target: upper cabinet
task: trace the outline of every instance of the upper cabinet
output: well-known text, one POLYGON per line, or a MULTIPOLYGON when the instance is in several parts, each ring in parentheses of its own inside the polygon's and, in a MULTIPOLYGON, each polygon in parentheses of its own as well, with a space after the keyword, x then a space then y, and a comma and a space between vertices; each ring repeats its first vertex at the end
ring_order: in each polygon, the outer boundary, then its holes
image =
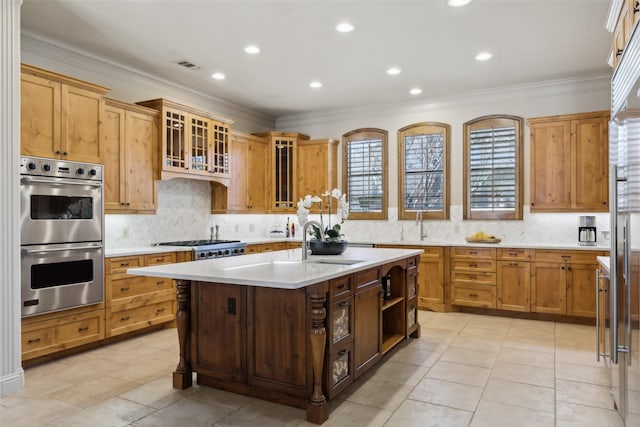
POLYGON ((609 65, 616 69, 631 37, 638 20, 640 19, 640 0, 613 0, 608 15, 606 25, 607 29, 613 33, 612 51, 609 57, 609 65))
POLYGON ((160 121, 159 130, 161 137, 161 149, 160 153, 161 171, 161 179, 167 179, 181 177, 193 178, 219 182, 226 186, 230 180, 229 148, 230 140, 231 124, 230 120, 215 117, 210 113, 164 99, 147 100, 136 104, 154 109, 160 112, 160 121))
POLYGON ((265 138, 233 131, 231 138, 230 161, 232 165, 231 172, 231 181, 226 192, 219 186, 212 186, 212 198, 225 198, 225 192, 227 205, 225 211, 236 213, 264 213, 268 211, 268 195, 269 187, 267 179, 268 175, 269 141, 265 138), (218 193, 221 189, 222 193, 218 193))
POLYGON ((104 96, 110 89, 28 65, 22 64, 21 72, 21 154, 40 157, 95 163, 103 163, 103 149, 101 135, 101 122, 104 111, 104 96))
POLYGON ((531 175, 530 208, 531 212, 605 212, 609 210, 608 201, 608 129, 609 111, 545 117, 528 119, 531 135, 531 163, 530 171, 531 175))
POLYGON ((253 134, 257 136, 267 138, 270 144, 270 178, 271 186, 269 206, 269 210, 273 212, 293 212, 296 208, 298 192, 297 171, 297 150, 298 146, 301 142, 309 140, 309 136, 303 134, 290 132, 266 132, 253 134))
MULTIPOLYGON (((331 139, 318 139, 314 140, 303 141, 298 144, 297 179, 298 185, 296 203, 299 198, 304 198, 305 195, 320 195, 327 191, 337 187, 337 157, 338 141, 331 139)), ((334 203, 334 208, 338 205, 334 203)))
POLYGON ((118 101, 107 99, 106 101, 103 125, 103 134, 105 151, 104 158, 104 204, 106 213, 112 213, 155 212, 157 205, 156 181, 158 177, 158 111, 118 101))

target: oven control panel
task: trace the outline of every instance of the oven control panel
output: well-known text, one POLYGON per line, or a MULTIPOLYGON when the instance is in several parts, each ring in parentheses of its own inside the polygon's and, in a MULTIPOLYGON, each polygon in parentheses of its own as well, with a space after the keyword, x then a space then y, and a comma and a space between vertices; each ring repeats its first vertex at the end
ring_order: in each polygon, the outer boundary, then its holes
POLYGON ((20 159, 20 175, 43 176, 61 178, 84 179, 89 180, 102 181, 103 175, 103 165, 99 164, 85 163, 62 160, 34 157, 22 156, 20 159))

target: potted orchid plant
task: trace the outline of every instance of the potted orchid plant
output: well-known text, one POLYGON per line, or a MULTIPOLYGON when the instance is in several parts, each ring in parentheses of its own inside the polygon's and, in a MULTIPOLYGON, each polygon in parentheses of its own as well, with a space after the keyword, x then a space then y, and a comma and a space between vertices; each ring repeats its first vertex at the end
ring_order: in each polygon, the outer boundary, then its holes
POLYGON ((335 188, 333 190, 324 192, 321 196, 316 196, 306 195, 304 199, 300 199, 297 205, 298 207, 297 215, 300 226, 303 227, 308 220, 310 210, 314 203, 320 203, 320 220, 321 228, 312 225, 308 232, 316 239, 311 241, 310 246, 313 254, 319 254, 341 253, 346 250, 347 242, 341 239, 341 225, 348 216, 348 206, 346 198, 346 194, 342 194, 339 189, 335 188), (341 221, 331 226, 332 199, 336 199, 337 207, 337 214, 341 221), (328 248, 333 244, 340 244, 341 250, 334 248, 328 248), (326 206, 327 227, 325 225, 325 215, 324 210, 326 206), (328 203, 323 203, 326 197, 328 203))

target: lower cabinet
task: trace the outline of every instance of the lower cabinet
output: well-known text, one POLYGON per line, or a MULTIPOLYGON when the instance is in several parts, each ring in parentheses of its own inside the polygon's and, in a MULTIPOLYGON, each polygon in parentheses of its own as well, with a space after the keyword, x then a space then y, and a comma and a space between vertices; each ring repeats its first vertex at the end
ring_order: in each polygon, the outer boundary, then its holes
POLYGON ((382 297, 381 272, 379 268, 355 274, 351 277, 355 291, 354 304, 354 315, 355 319, 354 334, 355 379, 380 360, 382 353, 382 297))
POLYGON ((111 337, 175 320, 176 305, 175 307, 175 285, 173 279, 128 275, 125 271, 132 267, 140 267, 178 262, 178 254, 174 252, 166 253, 107 258, 105 262, 105 291, 106 311, 106 336, 111 337))
POLYGON ((105 312, 103 303, 95 306, 66 310, 64 315, 57 313, 51 313, 22 319, 22 360, 25 361, 82 345, 103 340, 105 336, 105 312))
POLYGON ((530 312, 531 275, 530 252, 528 249, 507 249, 497 249, 497 293, 496 308, 502 310, 525 312, 530 312))

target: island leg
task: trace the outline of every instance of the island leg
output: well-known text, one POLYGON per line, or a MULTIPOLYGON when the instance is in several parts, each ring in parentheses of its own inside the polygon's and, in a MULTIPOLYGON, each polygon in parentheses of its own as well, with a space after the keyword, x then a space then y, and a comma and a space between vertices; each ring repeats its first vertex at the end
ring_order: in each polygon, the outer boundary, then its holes
POLYGON ((190 288, 191 282, 186 280, 176 280, 177 290, 177 305, 176 320, 179 344, 179 362, 173 374, 173 388, 178 389, 185 389, 192 386, 192 372, 188 355, 188 349, 190 330, 190 288))
POLYGON ((310 312, 312 323, 310 338, 312 358, 313 374, 313 390, 307 408, 307 421, 318 424, 321 424, 328 419, 328 414, 329 408, 326 398, 323 393, 322 389, 324 357, 326 342, 326 332, 324 324, 326 313, 324 306, 326 299, 325 295, 321 294, 312 294, 310 297, 310 312))

